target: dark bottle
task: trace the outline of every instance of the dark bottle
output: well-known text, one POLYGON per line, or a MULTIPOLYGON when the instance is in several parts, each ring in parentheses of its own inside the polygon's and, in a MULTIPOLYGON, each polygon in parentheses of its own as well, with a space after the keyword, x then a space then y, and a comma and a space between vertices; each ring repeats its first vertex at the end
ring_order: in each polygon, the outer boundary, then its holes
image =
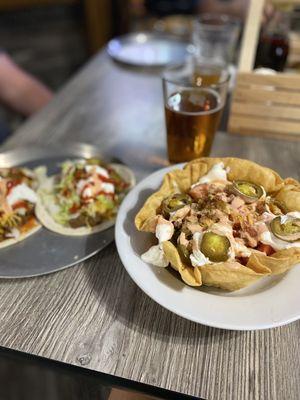
POLYGON ((286 64, 289 51, 289 38, 288 38, 290 23, 289 13, 277 11, 271 21, 266 26, 262 28, 259 41, 256 55, 255 68, 266 67, 278 71, 283 71, 286 64))

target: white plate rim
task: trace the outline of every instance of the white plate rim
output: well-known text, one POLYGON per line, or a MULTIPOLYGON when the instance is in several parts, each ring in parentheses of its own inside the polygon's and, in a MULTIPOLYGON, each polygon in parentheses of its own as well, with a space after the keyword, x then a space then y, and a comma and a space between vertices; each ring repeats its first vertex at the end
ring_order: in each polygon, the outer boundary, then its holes
MULTIPOLYGON (((171 170, 182 167, 185 164, 179 164, 158 170, 142 180, 128 193, 119 210, 115 228, 115 239, 118 252, 124 267, 132 279, 150 298, 163 307, 179 316, 191 321, 216 328, 231 330, 237 330, 241 331, 250 330, 259 330, 273 328, 286 325, 300 319, 300 296, 298 293, 298 307, 296 311, 292 312, 286 317, 277 318, 267 317, 265 322, 242 324, 223 321, 214 318, 210 319, 206 319, 199 316, 188 314, 170 303, 164 298, 157 294, 155 290, 151 290, 148 282, 141 280, 134 270, 131 263, 128 262, 128 254, 133 255, 134 251, 128 243, 128 235, 124 229, 124 222, 134 223, 126 218, 128 212, 132 206, 132 202, 143 189, 147 187, 147 183, 155 181, 159 185, 164 175, 171 170)), ((295 284, 296 278, 300 279, 300 264, 287 273, 283 278, 289 278, 290 283, 295 283, 292 285, 292 294, 297 289, 295 284)), ((240 299, 252 297, 252 295, 245 295, 241 297, 213 296, 220 299, 240 299)), ((267 297, 264 292, 257 294, 263 299, 267 297)), ((142 269, 145 263, 139 258, 139 263, 142 269)), ((187 286, 182 283, 183 287, 189 290, 196 290, 187 286)), ((151 269, 156 269, 154 267, 147 265, 151 269)), ((137 235, 141 233, 136 230, 137 235)), ((153 281, 158 282, 155 277, 153 281)), ((274 306, 277 302, 277 297, 274 306)), ((291 293, 289 289, 289 296, 291 293)), ((282 279, 284 282, 286 279, 282 279)), ((168 291, 169 289, 166 285, 168 291)))
POLYGON ((125 57, 120 54, 120 50, 115 50, 114 46, 118 45, 125 46, 131 43, 138 45, 137 38, 139 35, 143 35, 145 39, 144 43, 148 43, 153 40, 157 41, 161 40, 172 45, 182 46, 182 49, 185 49, 186 55, 189 53, 189 48, 190 44, 186 41, 181 40, 172 35, 156 33, 144 31, 134 32, 130 33, 111 39, 107 44, 106 49, 108 54, 114 59, 119 62, 124 63, 130 65, 141 67, 163 67, 169 64, 175 63, 180 63, 180 60, 171 61, 173 60, 165 61, 155 61, 147 62, 143 60, 134 60, 129 57, 125 57))

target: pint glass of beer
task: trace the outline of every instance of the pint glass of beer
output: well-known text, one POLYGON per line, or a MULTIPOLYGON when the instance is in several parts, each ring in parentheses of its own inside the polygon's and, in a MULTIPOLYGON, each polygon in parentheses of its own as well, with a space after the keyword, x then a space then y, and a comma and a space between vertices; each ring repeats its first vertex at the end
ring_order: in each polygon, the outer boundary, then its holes
POLYGON ((175 163, 189 161, 196 158, 209 155, 213 140, 221 118, 221 115, 226 99, 229 77, 229 73, 224 67, 220 66, 205 64, 201 65, 197 64, 197 72, 195 75, 195 66, 191 63, 183 66, 172 67, 165 71, 163 78, 163 86, 166 124, 168 156, 170 162, 175 163))

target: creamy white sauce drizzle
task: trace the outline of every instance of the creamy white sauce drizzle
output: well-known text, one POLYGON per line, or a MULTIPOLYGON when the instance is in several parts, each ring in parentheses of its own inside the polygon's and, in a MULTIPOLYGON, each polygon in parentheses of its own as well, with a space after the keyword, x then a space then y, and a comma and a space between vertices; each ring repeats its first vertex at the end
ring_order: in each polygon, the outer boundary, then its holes
POLYGON ((95 188, 93 187, 97 179, 97 190, 101 192, 102 191, 106 193, 115 193, 115 188, 113 184, 109 182, 101 182, 101 179, 97 175, 101 175, 106 178, 110 178, 108 172, 106 169, 99 166, 86 165, 85 168, 86 172, 91 175, 86 179, 80 179, 76 186, 76 190, 79 195, 83 195, 85 197, 92 197, 95 195, 94 191, 95 188), (96 176, 95 175, 96 172, 96 176))

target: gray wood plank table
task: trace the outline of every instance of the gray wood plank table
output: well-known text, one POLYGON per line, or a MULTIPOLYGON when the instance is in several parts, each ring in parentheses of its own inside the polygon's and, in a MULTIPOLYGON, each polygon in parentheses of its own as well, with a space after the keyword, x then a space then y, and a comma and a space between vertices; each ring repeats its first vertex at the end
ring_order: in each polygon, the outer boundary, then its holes
MULTIPOLYGON (((229 399, 300 400, 300 321, 281 328, 252 332, 225 331, 199 325, 176 316, 153 302, 133 283, 122 266, 113 243, 103 251, 82 264, 55 274, 33 279, 0 281, 0 345, 5 347, 96 370, 208 399, 229 399)), ((92 60, 54 99, 44 110, 21 127, 11 138, 3 149, 31 143, 40 144, 61 143, 66 146, 68 141, 79 141, 99 145, 105 155, 117 157, 135 170, 138 180, 165 164, 165 135, 161 83, 157 73, 118 66, 109 59, 105 53, 101 53, 92 60)), ((220 132, 215 139, 212 155, 245 157, 274 168, 283 176, 300 177, 300 142, 285 142, 280 140, 232 136, 220 132)))

